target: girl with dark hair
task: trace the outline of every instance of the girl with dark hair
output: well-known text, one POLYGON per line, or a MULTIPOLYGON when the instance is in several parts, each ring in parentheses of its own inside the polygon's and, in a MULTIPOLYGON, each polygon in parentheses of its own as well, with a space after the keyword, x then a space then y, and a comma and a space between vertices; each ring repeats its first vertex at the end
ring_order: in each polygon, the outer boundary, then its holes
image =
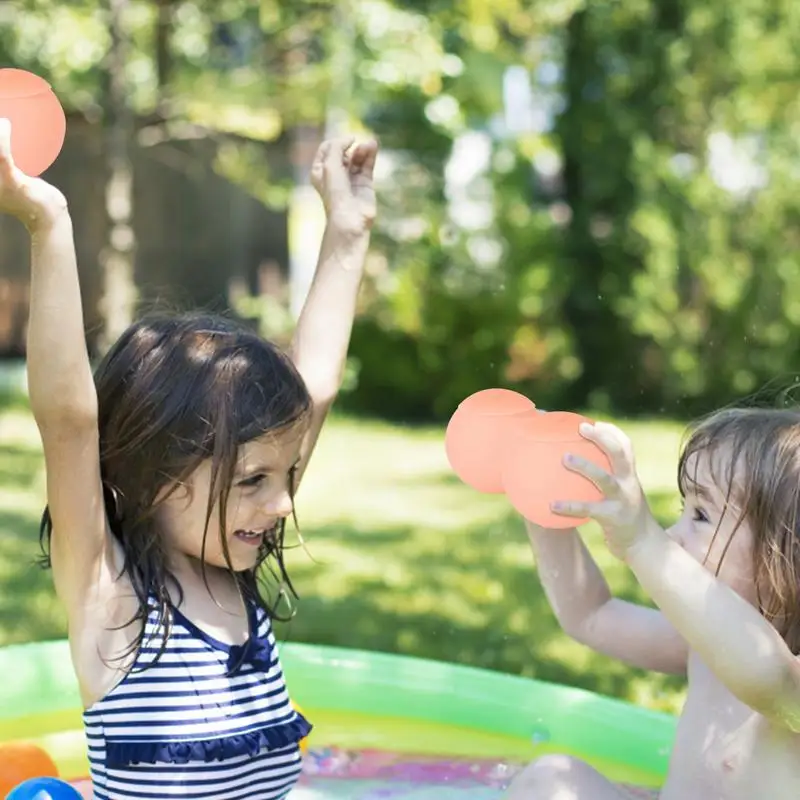
POLYGON ((376 205, 372 182, 376 142, 332 141, 321 145, 312 168, 312 180, 325 206, 327 220, 318 267, 288 355, 230 319, 201 313, 155 316, 135 322, 108 351, 93 376, 87 353, 71 220, 64 195, 44 181, 27 177, 12 163, 10 123, 0 119, 0 210, 19 218, 30 232, 32 252, 31 302, 27 350, 30 403, 44 444, 48 500, 41 531, 46 562, 52 566, 56 591, 67 612, 71 653, 81 692, 94 792, 97 800, 190 796, 194 800, 272 800, 286 797, 301 774, 300 742, 312 727, 293 706, 285 686, 271 625, 281 598, 293 590, 283 564, 284 522, 293 512, 293 497, 340 384, 376 205), (270 600, 262 590, 263 566, 277 578, 276 599, 270 600))

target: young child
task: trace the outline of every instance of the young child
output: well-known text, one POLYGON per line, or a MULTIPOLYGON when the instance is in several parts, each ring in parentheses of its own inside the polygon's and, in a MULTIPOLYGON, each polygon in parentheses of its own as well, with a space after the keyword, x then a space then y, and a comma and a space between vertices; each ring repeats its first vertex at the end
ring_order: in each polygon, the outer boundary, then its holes
POLYGON ((30 403, 43 440, 48 498, 41 534, 52 565, 57 594, 66 607, 71 653, 81 692, 95 798, 99 800, 182 797, 198 800, 269 800, 287 797, 301 771, 299 744, 312 727, 292 706, 285 686, 270 621, 282 594, 292 588, 283 565, 284 523, 293 510, 293 496, 340 384, 376 203, 371 179, 378 145, 338 141, 322 144, 311 173, 328 215, 317 271, 298 324, 290 357, 232 321, 205 314, 158 316, 134 323, 107 353, 93 378, 87 354, 71 221, 64 195, 47 183, 24 176, 11 161, 9 123, 0 123, 0 210, 18 217, 30 231, 32 248, 31 302, 27 352, 30 403), (258 568, 271 565, 278 582, 277 600, 261 597, 258 568))
MULTIPOLYGON (((601 525, 611 552, 627 564, 660 610, 639 606, 612 597, 600 572, 576 531, 548 531, 527 523, 543 587, 562 628, 581 643, 640 668, 688 676, 688 692, 660 800, 750 800, 762 796, 775 800, 793 800, 800 795, 800 464, 800 410, 722 410, 694 429, 681 455, 678 473, 684 508, 679 521, 666 532, 653 518, 636 474, 630 441, 611 424, 583 425, 582 434, 609 454, 613 475, 577 456, 566 456, 565 465, 595 482, 604 497, 598 503, 560 502, 552 509, 568 516, 591 517, 601 525)), ((620 800, 631 796, 582 762, 565 756, 546 756, 526 768, 510 786, 507 800, 620 800)))

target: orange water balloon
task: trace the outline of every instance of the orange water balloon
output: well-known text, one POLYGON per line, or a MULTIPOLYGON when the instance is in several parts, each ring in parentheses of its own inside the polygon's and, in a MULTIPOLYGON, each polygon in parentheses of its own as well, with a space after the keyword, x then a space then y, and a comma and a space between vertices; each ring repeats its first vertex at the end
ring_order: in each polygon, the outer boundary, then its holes
POLYGON ((53 760, 44 749, 32 743, 15 741, 0 743, 0 797, 6 797, 16 786, 25 781, 33 778, 48 777, 59 777, 57 766, 53 760))
POLYGON ((450 465, 462 481, 478 491, 489 493, 503 493, 503 486, 501 476, 502 454, 517 421, 536 413, 534 403, 522 394, 504 389, 494 388, 474 393, 461 402, 449 421, 445 436, 445 450, 450 465))
POLYGON ((579 434, 579 425, 590 421, 584 416, 569 412, 547 412, 517 420, 514 425, 512 438, 506 450, 501 469, 504 490, 513 507, 527 519, 543 527, 563 529, 583 524, 589 520, 557 514, 549 509, 552 503, 558 501, 574 501, 591 502, 601 500, 603 496, 599 489, 588 479, 566 468, 563 463, 564 456, 569 453, 581 456, 610 472, 611 465, 607 455, 596 445, 579 434))
POLYGON ((63 108, 47 81, 27 71, 13 68, 2 68, 0 72, 0 118, 7 118, 11 124, 11 146, 12 158, 19 169, 30 177, 37 177, 55 162, 63 146, 66 132, 66 118, 63 108))

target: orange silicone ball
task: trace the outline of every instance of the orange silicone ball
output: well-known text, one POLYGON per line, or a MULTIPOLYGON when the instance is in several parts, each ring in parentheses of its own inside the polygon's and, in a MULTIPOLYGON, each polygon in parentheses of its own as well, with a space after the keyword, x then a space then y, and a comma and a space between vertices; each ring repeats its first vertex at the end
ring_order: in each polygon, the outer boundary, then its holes
POLYGON ((63 146, 66 132, 66 120, 63 108, 47 82, 30 72, 11 68, 0 69, 0 117, 11 121, 11 153, 16 166, 28 176, 37 177, 55 162, 63 146))
POLYGON ((43 777, 59 777, 57 766, 53 760, 44 749, 32 743, 22 742, 5 742, 0 745, 0 797, 4 797, 8 794, 19 784, 29 779, 43 777))
POLYGON ((573 501, 592 502, 601 500, 603 495, 593 482, 565 467, 563 463, 564 456, 569 453, 581 456, 610 472, 611 466, 606 454, 594 444, 580 435, 578 427, 589 419, 570 412, 548 412, 519 420, 514 427, 514 434, 505 455, 502 470, 502 479, 506 494, 513 507, 526 518, 542 527, 563 529, 583 524, 589 519, 570 517, 554 513, 549 506, 556 501, 573 501))
POLYGON ((503 389, 489 389, 474 393, 461 402, 449 421, 445 436, 445 450, 450 465, 462 481, 477 490, 486 493, 502 493, 501 466, 503 452, 508 440, 508 436, 516 421, 535 412, 534 402, 519 393, 503 389))

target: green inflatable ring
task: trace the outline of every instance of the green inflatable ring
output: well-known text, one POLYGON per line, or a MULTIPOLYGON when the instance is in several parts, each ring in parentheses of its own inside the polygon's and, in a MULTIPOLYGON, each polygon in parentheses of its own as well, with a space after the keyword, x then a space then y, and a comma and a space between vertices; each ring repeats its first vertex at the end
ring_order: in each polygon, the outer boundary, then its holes
MULTIPOLYGON (((582 757, 615 781, 650 787, 662 785, 675 730, 675 717, 574 688, 462 666, 387 654, 293 643, 281 645, 281 658, 291 695, 316 726, 308 742, 312 750, 334 747, 352 750, 383 750, 398 754, 452 758, 492 759, 518 765, 550 751, 582 757)), ((66 780, 85 778, 88 773, 81 719, 81 706, 67 642, 57 641, 11 646, 0 649, 0 674, 3 680, 0 707, 0 741, 32 740, 49 751, 66 780)))

